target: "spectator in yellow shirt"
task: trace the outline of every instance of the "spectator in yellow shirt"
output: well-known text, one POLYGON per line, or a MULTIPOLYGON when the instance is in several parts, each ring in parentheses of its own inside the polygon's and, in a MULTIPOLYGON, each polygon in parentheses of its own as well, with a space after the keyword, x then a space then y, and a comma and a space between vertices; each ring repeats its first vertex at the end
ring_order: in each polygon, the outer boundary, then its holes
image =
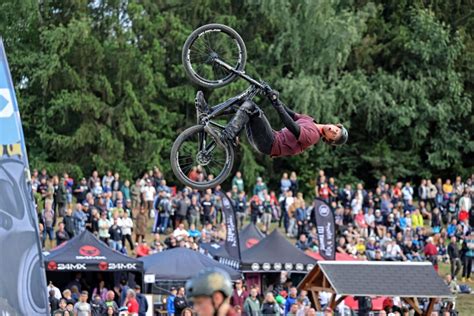
POLYGON ((445 183, 443 185, 443 190, 444 194, 451 195, 453 191, 453 185, 451 184, 451 180, 449 179, 447 179, 445 183))
POLYGON ((423 227, 424 225, 423 218, 421 214, 419 209, 418 208, 412 213, 411 217, 412 223, 412 227, 415 231, 418 227, 423 227))
POLYGON ((359 237, 358 242, 355 247, 356 250, 359 257, 365 257, 366 247, 364 242, 364 238, 360 238, 359 237))

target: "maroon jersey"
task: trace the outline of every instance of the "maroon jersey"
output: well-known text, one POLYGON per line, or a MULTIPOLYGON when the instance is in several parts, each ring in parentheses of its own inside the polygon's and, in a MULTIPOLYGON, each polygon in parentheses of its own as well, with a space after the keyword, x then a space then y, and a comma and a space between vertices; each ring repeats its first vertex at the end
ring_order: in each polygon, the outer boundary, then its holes
POLYGON ((274 139, 271 151, 271 157, 284 156, 290 156, 299 154, 309 147, 317 143, 320 138, 320 132, 315 123, 312 117, 300 114, 295 114, 295 122, 300 126, 300 134, 298 139, 294 136, 292 132, 285 128, 280 131, 274 131, 274 139))

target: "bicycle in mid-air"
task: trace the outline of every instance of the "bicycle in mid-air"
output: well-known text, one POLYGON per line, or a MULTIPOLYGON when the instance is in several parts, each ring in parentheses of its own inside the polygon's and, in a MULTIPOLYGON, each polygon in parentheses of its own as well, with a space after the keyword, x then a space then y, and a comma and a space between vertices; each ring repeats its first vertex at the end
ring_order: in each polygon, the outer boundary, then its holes
POLYGON ((177 138, 172 146, 170 159, 173 172, 180 181, 187 186, 197 189, 203 190, 214 187, 223 182, 231 172, 234 161, 234 145, 229 141, 223 140, 220 135, 225 126, 214 121, 217 117, 235 112, 246 100, 251 100, 258 94, 265 94, 269 87, 267 83, 257 81, 244 72, 246 61, 246 47, 240 35, 230 27, 219 24, 209 24, 200 27, 192 32, 185 42, 182 52, 182 61, 187 75, 193 83, 208 88, 217 88, 225 86, 239 77, 249 82, 250 86, 246 90, 222 103, 212 106, 196 102, 197 124, 184 130, 177 138))

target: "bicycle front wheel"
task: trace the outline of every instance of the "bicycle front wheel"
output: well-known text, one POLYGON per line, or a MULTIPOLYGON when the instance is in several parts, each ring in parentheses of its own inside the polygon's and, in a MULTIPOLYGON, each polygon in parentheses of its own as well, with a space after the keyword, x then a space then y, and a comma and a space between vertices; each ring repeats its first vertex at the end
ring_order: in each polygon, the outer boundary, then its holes
POLYGON ((200 27, 191 33, 185 42, 182 52, 182 61, 187 75, 191 81, 201 86, 208 88, 216 88, 224 86, 236 79, 236 75, 213 61, 216 57, 230 65, 236 70, 243 71, 246 61, 246 48, 242 39, 238 33, 230 27, 220 24, 209 24, 200 27))
POLYGON ((172 147, 170 160, 172 169, 176 177, 185 185, 200 190, 205 190, 216 186, 224 181, 229 175, 232 169, 234 161, 234 150, 231 144, 227 143, 223 146, 219 144, 215 137, 206 131, 203 125, 197 125, 187 129, 180 134, 175 141, 172 147))

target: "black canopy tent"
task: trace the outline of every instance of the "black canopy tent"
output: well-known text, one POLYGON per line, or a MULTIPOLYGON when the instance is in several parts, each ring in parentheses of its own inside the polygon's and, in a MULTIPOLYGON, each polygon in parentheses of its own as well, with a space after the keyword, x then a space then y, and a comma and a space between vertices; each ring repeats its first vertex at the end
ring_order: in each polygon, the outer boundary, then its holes
POLYGON ((308 256, 292 244, 275 229, 273 232, 253 247, 242 252, 241 270, 244 272, 279 272, 284 271, 305 273, 312 270, 316 262, 316 260, 308 256))
POLYGON ((96 238, 93 234, 86 230, 79 235, 55 248, 44 257, 47 270, 56 272, 67 271, 139 271, 143 271, 143 263, 140 261, 113 250, 104 243, 96 238))
POLYGON ((265 238, 265 235, 257 228, 255 224, 251 223, 250 223, 244 227, 239 233, 239 239, 241 252, 242 251, 249 249, 259 243, 261 240, 265 238))
POLYGON ((96 286, 98 278, 102 278, 112 286, 117 284, 123 278, 129 280, 131 284, 135 283, 142 284, 143 263, 137 259, 129 257, 113 250, 104 243, 95 237, 93 234, 86 230, 77 236, 55 248, 44 256, 47 279, 54 282, 56 286, 63 287, 80 271, 83 277, 92 286, 96 286), (68 272, 70 276, 65 276, 68 272))

